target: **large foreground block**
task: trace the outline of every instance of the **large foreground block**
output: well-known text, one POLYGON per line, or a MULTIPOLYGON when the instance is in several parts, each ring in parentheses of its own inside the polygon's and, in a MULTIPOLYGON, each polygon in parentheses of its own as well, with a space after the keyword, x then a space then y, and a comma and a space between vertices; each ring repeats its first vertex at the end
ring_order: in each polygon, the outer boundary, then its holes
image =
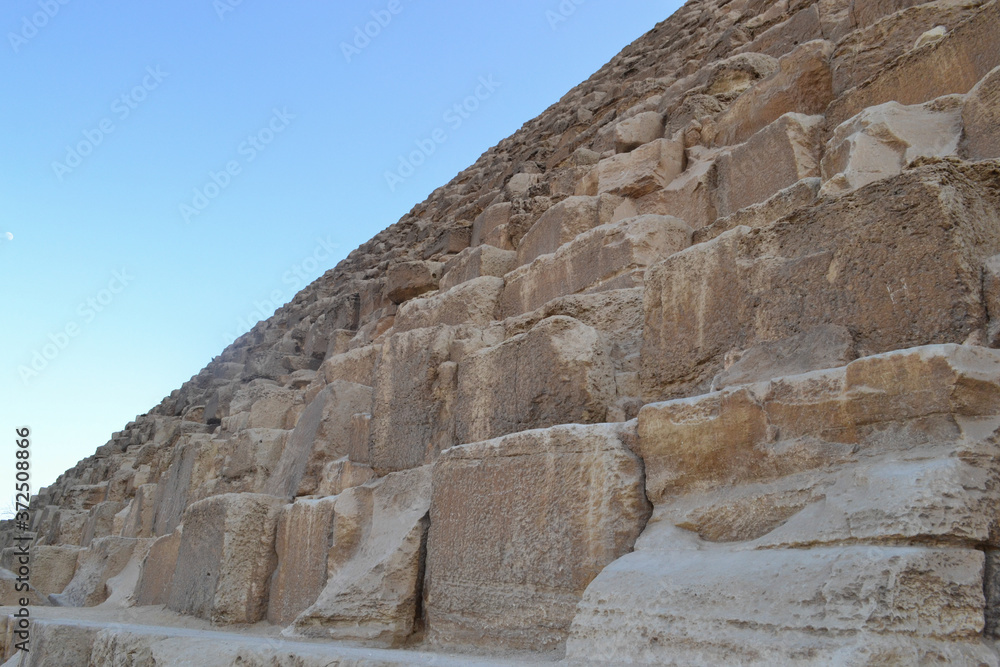
POLYGON ((369 641, 392 646, 401 645, 414 631, 420 602, 429 505, 431 500, 431 468, 428 466, 393 474, 343 492, 333 504, 334 526, 331 546, 328 553, 326 584, 316 601, 298 616, 291 631, 295 634, 344 640, 369 641))
POLYGON ((292 622, 300 613, 313 604, 326 583, 327 573, 327 555, 330 550, 336 497, 317 499, 301 499, 286 507, 279 520, 276 536, 276 550, 278 562, 270 583, 267 618, 273 624, 286 625, 292 622))
POLYGON ((975 331, 985 335, 986 315, 982 297, 982 267, 986 258, 1000 251, 1000 189, 992 163, 962 164, 943 162, 908 171, 838 198, 821 200, 767 227, 752 230, 743 226, 664 260, 650 269, 646 277, 644 338, 641 365, 643 392, 648 401, 707 391, 712 376, 723 370, 724 356, 826 325, 839 325, 853 332, 861 355, 931 343, 962 342, 975 331))
POLYGON ((563 426, 514 434, 502 438, 448 449, 435 466, 427 567, 427 615, 431 641, 470 644, 496 643, 519 649, 550 649, 563 642, 581 593, 605 565, 631 549, 648 516, 649 507, 642 490, 642 464, 625 443, 632 438, 633 423, 615 425, 563 426))
POLYGON ((257 494, 226 494, 205 499, 191 505, 184 513, 184 526, 168 604, 170 609, 220 623, 253 623, 263 619, 267 609, 268 581, 276 564, 275 539, 277 521, 285 501, 276 497, 257 494))

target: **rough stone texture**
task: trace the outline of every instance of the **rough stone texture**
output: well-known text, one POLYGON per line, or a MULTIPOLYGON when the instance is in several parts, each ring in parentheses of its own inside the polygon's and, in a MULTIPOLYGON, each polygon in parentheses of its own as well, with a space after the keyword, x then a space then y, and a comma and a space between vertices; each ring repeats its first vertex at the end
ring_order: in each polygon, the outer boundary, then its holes
POLYGON ((754 135, 744 143, 719 157, 716 162, 715 186, 713 198, 715 208, 719 216, 729 216, 748 206, 766 201, 771 196, 805 178, 819 176, 819 130, 823 116, 805 116, 796 112, 784 115, 754 135))
POLYGON ((267 619, 273 624, 288 625, 303 611, 313 604, 326 583, 327 573, 327 555, 331 546, 336 498, 328 498, 313 500, 299 500, 285 508, 278 523, 276 541, 277 566, 272 577, 269 589, 267 619))
POLYGON ((570 317, 554 316, 543 320, 525 333, 516 335, 499 345, 478 351, 465 358, 459 368, 455 412, 458 416, 456 437, 458 443, 472 443, 527 429, 546 427, 561 423, 590 423, 604 420, 607 409, 614 397, 614 379, 610 351, 596 330, 570 317), (539 366, 551 369, 552 373, 536 373, 539 366))
POLYGON ((171 609, 221 623, 251 623, 261 620, 266 615, 268 582, 276 564, 274 544, 278 516, 285 502, 275 497, 257 494, 228 494, 209 498, 191 505, 185 512, 184 525, 168 605, 171 609))
POLYGON ((332 544, 328 554, 326 584, 315 603, 300 614, 293 625, 295 633, 307 636, 375 642, 382 645, 400 646, 414 631, 418 608, 421 603, 428 512, 431 499, 431 473, 430 466, 389 475, 365 485, 350 489, 338 497, 333 508, 335 516, 332 544))
POLYGON ((648 194, 667 185, 683 171, 684 161, 684 146, 678 142, 667 139, 660 139, 644 145, 629 153, 625 153, 604 159, 598 164, 599 176, 598 192, 635 198, 648 194))
POLYGON ((921 167, 872 185, 818 207, 802 209, 763 229, 736 228, 711 241, 677 254, 652 267, 647 276, 642 372, 643 392, 650 401, 707 389, 711 378, 722 369, 724 355, 826 324, 848 327, 855 335, 861 354, 939 342, 960 342, 985 327, 981 276, 983 261, 1000 249, 1000 201, 994 179, 996 166, 971 167, 944 162, 921 167))
POLYGON ((816 40, 804 44, 779 60, 779 71, 757 83, 745 93, 716 121, 719 129, 715 141, 717 147, 741 143, 783 115, 790 112, 811 115, 823 112, 833 98, 832 87, 832 77, 829 62, 833 47, 828 41, 816 40))
POLYGON ((684 221, 667 216, 645 215, 600 226, 580 235, 554 253, 542 256, 531 263, 508 274, 501 302, 503 317, 515 316, 533 310, 558 297, 582 292, 633 287, 641 283, 645 267, 662 257, 686 248, 690 243, 692 230, 684 221))
POLYGON ((428 539, 427 615, 431 641, 481 645, 495 643, 516 649, 550 649, 563 642, 583 590, 608 562, 629 551, 648 518, 649 507, 642 490, 642 466, 626 443, 632 436, 633 423, 622 425, 564 426, 526 432, 446 450, 435 466, 430 535, 428 539))
MULTIPOLYGON (((36 607, 31 664, 264 666, 550 664, 568 650, 567 665, 615 664, 865 666, 949 664, 1000 667, 997 415, 994 347, 1000 347, 1000 175, 996 144, 998 0, 691 0, 595 73, 260 322, 185 383, 31 498, 31 529, 44 588, 101 608, 36 607), (612 505, 623 493, 640 503, 643 482, 656 507, 645 530, 643 512, 612 505), (457 641, 484 655, 444 655, 457 641), (42 549, 60 550, 47 566, 42 549)), ((11 611, 0 614, 0 651, 11 656, 11 611)), ((2 521, 0 549, 9 560, 18 526, 2 521)))
POLYGON ((949 96, 920 105, 906 106, 890 102, 868 109, 837 127, 827 144, 822 162, 823 192, 837 193, 861 187, 875 181, 899 174, 910 163, 920 157, 943 157, 955 153, 962 133, 962 97, 949 96))
MULTIPOLYGON (((61 593, 74 577, 79 556, 83 549, 73 546, 49 546, 37 545, 29 548, 29 563, 32 586, 44 596, 61 593)), ((15 546, 3 550, 0 565, 5 569, 16 573, 20 564, 19 557, 24 554, 15 546)))
POLYGON ((964 125, 964 136, 962 142, 962 156, 974 160, 1000 157, 1000 67, 996 67, 982 79, 970 92, 962 112, 962 121, 964 125))

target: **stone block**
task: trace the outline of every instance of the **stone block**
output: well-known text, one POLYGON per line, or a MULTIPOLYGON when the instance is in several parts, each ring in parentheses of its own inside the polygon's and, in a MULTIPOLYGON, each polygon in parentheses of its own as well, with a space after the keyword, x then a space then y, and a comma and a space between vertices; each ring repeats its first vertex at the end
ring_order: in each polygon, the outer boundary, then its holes
POLYGON ((582 592, 606 564, 630 550, 648 518, 649 506, 642 491, 642 465, 627 445, 633 424, 572 425, 523 432, 490 441, 456 447, 445 452, 435 466, 427 567, 427 618, 432 642, 499 646, 515 649, 549 650, 562 645, 582 592))
POLYGON ((401 305, 394 322, 394 331, 400 332, 443 325, 455 325, 470 324, 486 326, 498 318, 500 298, 504 288, 504 279, 499 277, 483 276, 463 283, 446 291, 433 293, 429 296, 414 299, 401 305))
POLYGON ((581 234, 601 225, 611 222, 615 210, 623 200, 619 197, 608 195, 602 195, 593 197, 579 196, 569 197, 548 209, 535 223, 518 244, 517 255, 517 266, 527 264, 542 255, 552 253, 581 234))
POLYGON ((387 272, 385 291, 387 298, 397 304, 404 302, 426 292, 437 289, 442 273, 443 264, 439 262, 419 261, 392 263, 387 272))
POLYGON ((1000 66, 990 71, 970 92, 962 112, 962 120, 964 124, 964 135, 962 139, 962 155, 968 159, 978 160, 1000 158, 1000 66))
POLYGON ((327 555, 331 547, 336 497, 318 499, 300 499, 285 508, 278 522, 276 537, 277 565, 270 583, 268 601, 267 620, 273 624, 285 626, 291 623, 300 613, 313 604, 327 582, 327 555))
POLYGON ((627 197, 638 198, 663 188, 676 178, 684 170, 684 148, 683 143, 667 139, 659 139, 643 145, 629 153, 623 153, 601 160, 598 166, 599 194, 607 193, 627 197))
POLYGON ((615 149, 617 153, 626 153, 663 137, 664 127, 664 119, 661 113, 651 111, 646 111, 620 121, 615 127, 614 132, 615 149))
POLYGON ((517 266, 517 254, 513 251, 500 249, 491 245, 481 245, 464 250, 447 262, 443 270, 443 276, 439 288, 443 292, 463 283, 485 276, 501 277, 517 266))

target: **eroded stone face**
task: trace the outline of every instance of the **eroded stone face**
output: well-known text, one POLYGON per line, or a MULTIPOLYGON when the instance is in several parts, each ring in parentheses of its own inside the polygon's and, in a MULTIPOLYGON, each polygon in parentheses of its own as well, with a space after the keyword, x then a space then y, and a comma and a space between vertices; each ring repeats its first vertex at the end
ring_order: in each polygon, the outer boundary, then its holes
POLYGON ((483 645, 495 644, 518 649, 550 649, 563 643, 581 593, 603 566, 629 550, 648 517, 648 505, 643 494, 641 464, 629 447, 633 424, 616 425, 562 426, 525 432, 447 450, 435 466, 427 571, 427 616, 431 641, 483 645))

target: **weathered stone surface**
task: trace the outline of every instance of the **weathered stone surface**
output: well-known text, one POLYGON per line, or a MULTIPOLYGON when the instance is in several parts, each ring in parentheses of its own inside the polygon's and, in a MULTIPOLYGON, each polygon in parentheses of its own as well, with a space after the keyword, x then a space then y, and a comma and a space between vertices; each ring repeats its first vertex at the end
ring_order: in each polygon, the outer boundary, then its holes
POLYGON ((791 186, 776 193, 763 202, 746 207, 731 215, 717 219, 712 224, 694 231, 692 241, 694 245, 710 241, 726 231, 741 226, 753 228, 765 227, 801 208, 813 204, 817 198, 822 184, 820 177, 802 179, 791 186))
POLYGON ((542 255, 552 253, 581 234, 594 228, 612 221, 615 210, 622 202, 621 198, 609 195, 602 195, 592 197, 576 196, 570 197, 548 209, 538 220, 521 240, 517 250, 517 266, 527 264, 542 255))
POLYGON ((643 145, 662 138, 664 129, 664 118, 659 112, 647 111, 632 116, 621 121, 615 126, 614 133, 615 148, 618 153, 630 152, 643 145))
POLYGON ((641 463, 626 444, 632 436, 632 423, 623 425, 563 426, 514 434, 494 440, 448 449, 435 466, 427 567, 427 615, 431 641, 467 644, 494 644, 521 649, 549 649, 562 644, 583 590, 605 565, 630 550, 648 516, 649 506, 643 494, 641 463))
POLYGON ((389 475, 365 485, 346 490, 334 503, 334 534, 327 560, 326 584, 315 603, 299 615, 294 624, 294 633, 308 636, 347 640, 365 640, 385 645, 401 645, 414 631, 417 612, 420 605, 428 515, 431 498, 431 468, 425 467, 389 475))
POLYGON ((171 591, 171 583, 176 567, 181 541, 182 527, 170 534, 159 538, 152 543, 144 561, 141 574, 137 583, 135 594, 136 604, 141 606, 150 605, 165 605, 169 602, 171 591))
POLYGON ((512 208, 512 204, 508 202, 494 204, 485 209, 476 219, 473 224, 472 241, 472 246, 476 246, 487 243, 487 239, 491 238, 495 231, 509 222, 512 208))
POLYGON ((858 114, 865 108, 893 101, 906 105, 919 104, 946 95, 967 93, 994 68, 1000 65, 1000 52, 992 47, 1000 20, 1000 5, 989 1, 973 16, 959 25, 940 40, 909 52, 892 62, 881 67, 875 75, 838 98, 830 107, 828 114, 828 124, 833 127, 858 114))
MULTIPOLYGON (((85 550, 76 546, 52 546, 36 545, 29 548, 29 561, 31 584, 44 596, 61 593, 74 577, 79 555, 85 550)), ((22 564, 21 559, 23 553, 16 546, 2 550, 2 568, 16 573, 22 564)))
POLYGON ((269 586, 267 618, 269 622, 279 625, 288 625, 303 611, 313 604, 326 583, 327 571, 327 554, 331 547, 336 497, 312 500, 301 499, 286 507, 278 522, 276 537, 277 564, 269 586))
POLYGON ((711 241, 673 256, 652 267, 646 277, 646 315, 641 372, 645 398, 652 400, 707 390, 712 377, 722 370, 726 353, 744 350, 758 343, 778 340, 819 325, 832 324, 849 328, 856 337, 860 355, 930 343, 960 342, 985 327, 981 274, 983 261, 1000 249, 998 195, 989 164, 973 167, 941 163, 918 168, 817 206, 799 210, 771 226, 756 230, 737 228, 711 241))
POLYGON ((400 303, 437 288, 442 274, 443 265, 438 262, 415 261, 402 263, 393 266, 387 274, 386 287, 386 296, 394 303, 400 303))
POLYGON ((719 216, 728 216, 748 206, 766 201, 771 196, 803 179, 820 176, 819 165, 820 155, 819 132, 823 116, 806 116, 796 113, 787 113, 751 137, 746 142, 719 156, 716 162, 715 183, 713 194, 714 206, 719 216))
POLYGON ((822 113, 833 98, 831 69, 829 63, 833 47, 828 41, 815 40, 803 44, 779 60, 779 71, 769 77, 758 82, 739 97, 717 121, 718 129, 715 140, 717 146, 735 145, 744 142, 757 132, 787 113, 792 112, 810 115, 822 113))
POLYGON ((970 91, 962 113, 962 121, 964 125, 964 135, 962 139, 962 153, 965 158, 977 160, 1000 157, 1000 103, 1000 67, 996 67, 970 91))
POLYGON ((659 139, 643 145, 629 153, 624 153, 601 160, 598 166, 599 174, 599 193, 606 193, 627 197, 637 198, 650 193, 667 185, 684 170, 684 148, 682 143, 668 139, 659 139))
POLYGON ((441 325, 458 325, 470 323, 484 327, 498 318, 500 298, 504 288, 504 280, 498 277, 484 276, 463 283, 444 292, 437 292, 430 296, 414 299, 401 305, 394 322, 394 331, 401 332, 441 325))
POLYGON ((370 345, 350 350, 346 352, 332 356, 323 363, 320 369, 328 383, 340 380, 368 386, 374 386, 375 368, 381 351, 380 346, 370 345))
POLYGON ((327 385, 306 408, 288 439, 269 481, 267 492, 276 496, 292 497, 313 494, 322 480, 324 465, 348 454, 351 436, 351 422, 353 415, 371 409, 372 397, 372 387, 337 380, 327 385))
POLYGON ((284 501, 272 496, 245 493, 214 496, 193 504, 184 513, 184 525, 168 605, 170 609, 220 623, 251 623, 261 620, 266 615, 268 582, 276 564, 274 544, 277 523, 284 501))
POLYGON ((444 274, 440 283, 440 290, 443 292, 463 283, 485 276, 501 277, 517 266, 517 254, 513 251, 500 249, 491 245, 481 245, 464 250, 446 263, 443 269, 444 274))
POLYGON ((57 597, 61 606, 91 606, 99 604, 107 599, 109 592, 106 587, 108 580, 117 575, 125 568, 132 556, 134 551, 141 541, 133 538, 111 537, 104 537, 94 540, 87 550, 79 555, 76 570, 72 580, 57 597))
POLYGON ((608 348, 596 330, 570 317, 556 316, 541 321, 526 333, 516 335, 499 345, 481 350, 466 357, 459 366, 456 408, 457 421, 456 436, 459 443, 476 442, 527 429, 546 427, 561 423, 589 423, 602 421, 615 395, 613 369, 608 348), (550 368, 552 373, 533 372, 540 367, 550 368))
POLYGON ((905 106, 892 102, 869 108, 837 127, 827 144, 822 163, 823 193, 837 193, 864 186, 872 182, 899 174, 911 162, 919 157, 943 157, 955 153, 962 133, 962 97, 949 96, 920 105, 905 106))
POLYGON ((631 287, 641 283, 645 267, 662 258, 689 246, 692 231, 684 221, 667 216, 646 215, 628 219, 598 227, 578 236, 571 242, 550 255, 543 255, 531 263, 508 274, 501 302, 501 310, 505 318, 531 311, 558 297, 586 291, 590 292, 631 287))

